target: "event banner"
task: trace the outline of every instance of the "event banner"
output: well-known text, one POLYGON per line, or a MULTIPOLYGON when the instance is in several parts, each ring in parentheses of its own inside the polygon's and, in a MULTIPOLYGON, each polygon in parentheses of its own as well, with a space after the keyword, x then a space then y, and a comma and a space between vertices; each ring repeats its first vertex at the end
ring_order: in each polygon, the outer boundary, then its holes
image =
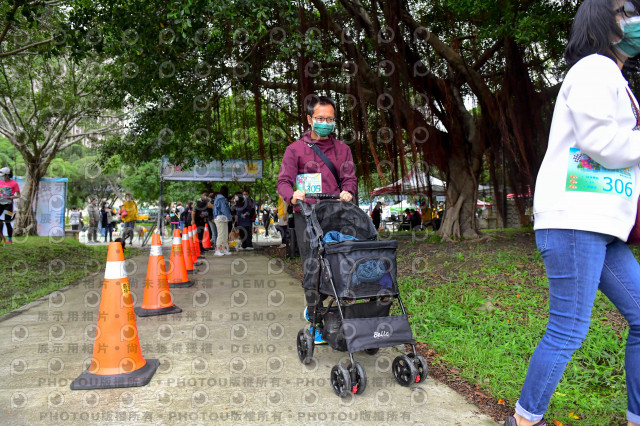
POLYGON ((254 182, 258 179, 262 178, 263 168, 262 160, 248 160, 234 159, 222 161, 215 160, 205 165, 199 166, 197 165, 187 169, 180 165, 173 165, 169 163, 166 157, 162 161, 161 177, 167 181, 225 181, 254 182))
MULTIPOLYGON (((37 223, 37 234, 40 236, 47 236, 64 237, 64 224, 67 186, 68 182, 68 178, 41 178, 39 188, 33 204, 37 223)), ((25 180, 20 177, 13 178, 18 183, 21 193, 25 184, 25 180)), ((5 234, 6 236, 6 229, 4 229, 5 234)))

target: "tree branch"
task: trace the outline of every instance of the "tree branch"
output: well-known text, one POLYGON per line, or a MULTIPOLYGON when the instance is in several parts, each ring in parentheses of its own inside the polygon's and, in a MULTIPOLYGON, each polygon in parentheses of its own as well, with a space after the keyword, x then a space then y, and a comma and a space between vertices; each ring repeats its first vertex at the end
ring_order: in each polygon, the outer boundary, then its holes
POLYGON ((466 81, 479 98, 486 102, 492 98, 492 94, 482 79, 481 75, 476 72, 473 68, 468 66, 463 58, 455 50, 439 39, 437 35, 429 32, 416 21, 403 4, 401 11, 401 18, 413 32, 420 35, 438 54, 444 58, 447 62, 455 71, 464 76, 466 81))
POLYGON ((13 132, 5 127, 4 125, 0 125, 0 133, 1 133, 8 138, 12 139, 14 136, 14 132, 13 132))
MULTIPOLYGON (((8 21, 5 26, 4 30, 0 36, 0 44, 3 42, 11 26, 12 22, 8 21)), ((18 9, 19 5, 18 1, 15 1, 13 7, 12 12, 9 12, 15 15, 15 13, 18 9)))
POLYGON ((114 132, 122 128, 119 126, 115 126, 117 127, 107 127, 99 129, 96 130, 78 134, 71 134, 63 137, 63 139, 71 138, 76 137, 83 137, 88 136, 99 135, 114 132))
POLYGON ((476 61, 472 66, 473 70, 479 71, 490 58, 503 47, 504 42, 503 39, 500 39, 492 46, 488 49, 484 51, 484 52, 476 61))
MULTIPOLYGON (((345 40, 342 44, 344 50, 348 57, 355 59, 361 75, 370 86, 376 88, 376 91, 382 92, 382 84, 372 71, 367 62, 355 46, 354 41, 348 42, 345 40)), ((328 23, 329 29, 333 33, 336 38, 344 40, 344 29, 338 24, 335 21, 329 13, 323 1, 321 0, 311 0, 314 5, 318 10, 322 18, 328 23)))
MULTIPOLYGON (((358 20, 359 22, 364 28, 373 42, 377 44, 376 36, 374 26, 371 19, 367 13, 366 10, 359 0, 353 0, 353 4, 346 0, 340 0, 340 2, 347 11, 351 14, 353 18, 358 20)), ((371 7, 376 7, 373 3, 371 7)))
POLYGON ((51 38, 30 44, 21 48, 13 50, 14 51, 4 52, 0 53, 0 58, 11 56, 32 48, 45 44, 47 44, 54 40, 53 36, 51 38))
MULTIPOLYGON (((12 126, 15 129, 17 129, 17 125, 12 113, 12 112, 8 107, 4 101, 3 103, 3 98, 0 98, 0 107, 6 111, 9 116, 11 120, 12 126)), ((4 114, 3 112, 2 114, 3 116, 8 123, 9 121, 4 114)), ((0 113, 2 112, 0 109, 0 113)))
POLYGON ((7 85, 8 94, 9 94, 8 98, 12 106, 13 106, 14 112, 20 122, 22 128, 24 129, 25 127, 21 117, 17 109, 13 100, 13 96, 14 96, 11 89, 12 86, 8 79, 5 68, 5 65, 3 61, 0 61, 2 73, 4 77, 5 81, 7 85))

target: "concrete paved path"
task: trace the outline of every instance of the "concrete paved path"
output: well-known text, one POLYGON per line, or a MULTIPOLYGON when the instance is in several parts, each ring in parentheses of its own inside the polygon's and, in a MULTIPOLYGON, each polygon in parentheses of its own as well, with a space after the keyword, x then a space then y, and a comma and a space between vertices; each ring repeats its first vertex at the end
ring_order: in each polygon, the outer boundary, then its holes
MULTIPOLYGON (((278 261, 269 259, 258 252, 244 252, 218 258, 209 253, 194 278, 198 281, 192 288, 172 289, 173 302, 184 310, 181 314, 136 319, 144 357, 160 359, 160 367, 148 386, 105 390, 71 391, 69 385, 87 366, 91 358, 103 275, 93 264, 94 275, 64 290, 10 314, 1 320, 0 375, 0 425, 69 424, 187 424, 191 425, 268 423, 294 425, 365 424, 496 425, 448 387, 429 378, 421 384, 406 388, 397 384, 390 369, 392 360, 399 353, 397 348, 384 348, 375 356, 357 352, 356 358, 366 369, 369 384, 363 394, 342 399, 334 395, 329 378, 331 366, 349 357, 326 346, 317 346, 313 363, 304 367, 297 358, 295 341, 298 330, 306 324, 301 317, 304 300, 299 283, 283 270, 278 261)), ((141 254, 126 262, 132 292, 137 296, 136 307, 142 302, 148 254, 141 254)), ((167 244, 163 249, 167 260, 170 248, 167 244)))

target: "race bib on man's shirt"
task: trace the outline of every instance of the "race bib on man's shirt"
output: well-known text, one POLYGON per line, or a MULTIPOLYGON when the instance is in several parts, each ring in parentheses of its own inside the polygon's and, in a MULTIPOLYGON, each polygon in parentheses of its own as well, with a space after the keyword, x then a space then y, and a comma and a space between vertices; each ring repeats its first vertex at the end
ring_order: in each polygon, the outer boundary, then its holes
POLYGON ((11 196, 12 194, 12 187, 0 186, 0 198, 6 198, 11 196))
POLYGON ((570 148, 566 187, 566 191, 592 192, 596 193, 616 195, 630 200, 632 195, 635 182, 635 176, 631 168, 615 169, 614 170, 605 168, 585 154, 580 152, 579 148, 570 148))
POLYGON ((296 176, 296 190, 301 190, 308 194, 313 194, 322 193, 322 179, 320 173, 309 173, 305 174, 301 174, 296 176))

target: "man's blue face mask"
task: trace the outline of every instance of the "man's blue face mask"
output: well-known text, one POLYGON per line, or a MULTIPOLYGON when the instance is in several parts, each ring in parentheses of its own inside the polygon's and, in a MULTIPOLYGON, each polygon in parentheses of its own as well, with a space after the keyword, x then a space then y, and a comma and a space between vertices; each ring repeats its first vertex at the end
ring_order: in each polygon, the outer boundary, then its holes
POLYGON ((329 135, 334 129, 335 125, 334 123, 321 123, 314 120, 313 123, 313 130, 317 135, 321 137, 325 137, 329 135))

